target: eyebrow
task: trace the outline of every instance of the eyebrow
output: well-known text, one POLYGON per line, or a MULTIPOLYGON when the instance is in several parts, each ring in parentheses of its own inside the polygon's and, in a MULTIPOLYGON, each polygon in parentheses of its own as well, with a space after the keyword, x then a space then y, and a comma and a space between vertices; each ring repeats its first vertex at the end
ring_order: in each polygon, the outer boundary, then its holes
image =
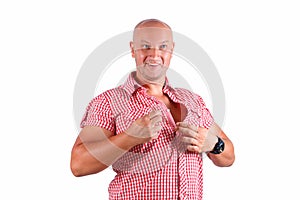
POLYGON ((150 44, 151 43, 147 41, 142 39, 141 42, 150 44))
POLYGON ((170 40, 165 40, 160 43, 168 43, 169 41, 170 40))
MULTIPOLYGON (((150 44, 152 42, 147 41, 142 39, 141 42, 147 43, 150 44)), ((170 40, 165 40, 161 42, 160 43, 160 44, 164 43, 168 43, 169 41, 170 40)))

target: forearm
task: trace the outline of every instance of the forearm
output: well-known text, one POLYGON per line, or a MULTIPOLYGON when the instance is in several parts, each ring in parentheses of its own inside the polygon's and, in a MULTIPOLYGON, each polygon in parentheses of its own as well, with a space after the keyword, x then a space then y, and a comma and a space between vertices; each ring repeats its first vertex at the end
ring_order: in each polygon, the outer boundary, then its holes
POLYGON ((130 149, 136 145, 137 145, 136 139, 123 133, 119 134, 100 141, 88 142, 83 142, 74 147, 72 151, 71 167, 72 171, 75 176, 82 176, 97 173, 105 169, 113 163, 130 149))
POLYGON ((234 149, 232 142, 227 138, 221 138, 224 142, 225 143, 225 147, 224 151, 220 154, 214 154, 207 152, 208 157, 209 157, 216 166, 223 167, 227 167, 231 166, 234 162, 235 158, 234 149))

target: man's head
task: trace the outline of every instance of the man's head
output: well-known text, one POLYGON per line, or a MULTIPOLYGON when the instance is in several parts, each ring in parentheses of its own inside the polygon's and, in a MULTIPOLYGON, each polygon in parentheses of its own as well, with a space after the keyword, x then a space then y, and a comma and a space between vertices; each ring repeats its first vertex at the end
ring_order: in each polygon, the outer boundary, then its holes
POLYGON ((172 32, 171 28, 165 23, 156 19, 148 19, 142 21, 136 25, 133 35, 133 40, 130 44, 131 49, 132 57, 135 58, 137 70, 137 77, 142 81, 148 83, 159 83, 164 82, 166 72, 169 66, 173 51, 174 45, 173 39, 172 32))

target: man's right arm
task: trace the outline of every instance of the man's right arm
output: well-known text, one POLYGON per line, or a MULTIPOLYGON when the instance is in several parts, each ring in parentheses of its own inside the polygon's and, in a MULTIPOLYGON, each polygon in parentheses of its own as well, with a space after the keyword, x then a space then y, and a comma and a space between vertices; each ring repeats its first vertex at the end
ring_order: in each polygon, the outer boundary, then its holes
POLYGON ((112 132, 102 128, 93 126, 85 126, 81 131, 76 140, 71 153, 71 170, 75 177, 83 176, 100 172, 105 169, 130 149, 136 145, 140 143, 139 139, 124 133, 116 135, 112 132))
POLYGON ((130 125, 128 129, 123 132, 116 135, 112 132, 108 130, 99 127, 93 126, 85 126, 81 131, 74 144, 71 155, 71 169, 74 176, 82 176, 97 173, 105 169, 112 164, 124 154, 133 147, 140 144, 150 141, 158 136, 158 132, 162 129, 161 125, 162 117, 160 111, 153 111, 148 114, 138 119, 130 125))

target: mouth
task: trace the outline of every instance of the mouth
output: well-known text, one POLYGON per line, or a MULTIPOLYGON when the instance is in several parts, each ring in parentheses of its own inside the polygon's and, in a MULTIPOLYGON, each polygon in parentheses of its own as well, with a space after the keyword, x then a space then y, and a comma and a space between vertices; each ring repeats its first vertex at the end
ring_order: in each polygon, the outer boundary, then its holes
POLYGON ((144 64, 150 67, 154 67, 153 68, 162 66, 162 63, 160 62, 147 62, 144 64))
POLYGON ((158 67, 162 66, 163 64, 162 65, 162 60, 156 59, 146 59, 145 61, 145 65, 151 67, 155 68, 158 67))
POLYGON ((162 65, 159 63, 147 63, 148 66, 153 67, 157 67, 162 65))

